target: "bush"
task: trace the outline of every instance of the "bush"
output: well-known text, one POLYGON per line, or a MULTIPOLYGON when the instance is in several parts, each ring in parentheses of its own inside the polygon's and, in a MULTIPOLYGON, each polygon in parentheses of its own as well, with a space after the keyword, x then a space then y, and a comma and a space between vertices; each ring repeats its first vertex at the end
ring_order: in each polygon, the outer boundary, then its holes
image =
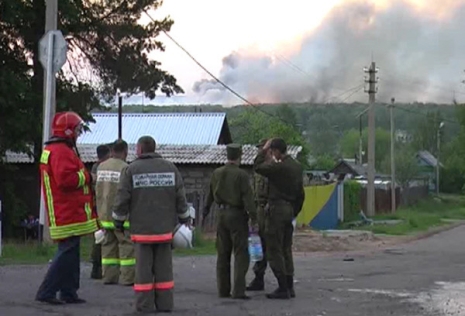
POLYGON ((361 211, 360 195, 362 187, 361 184, 355 181, 345 181, 344 184, 344 221, 358 220, 360 209, 361 211))

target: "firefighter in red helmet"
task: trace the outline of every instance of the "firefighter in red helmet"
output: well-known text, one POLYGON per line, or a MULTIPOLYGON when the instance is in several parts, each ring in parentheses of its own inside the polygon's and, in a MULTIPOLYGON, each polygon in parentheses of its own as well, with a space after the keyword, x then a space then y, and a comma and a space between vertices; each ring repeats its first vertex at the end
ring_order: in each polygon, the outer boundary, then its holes
POLYGON ((77 292, 80 282, 80 237, 95 232, 99 227, 96 214, 93 208, 93 200, 91 186, 92 182, 91 178, 79 156, 76 146, 77 138, 82 134, 84 122, 80 116, 73 112, 62 112, 56 114, 52 123, 52 136, 46 144, 40 159, 41 181, 49 226, 51 239, 58 243, 58 250, 36 295, 36 300, 49 304, 82 303, 86 301, 78 297, 77 292), (59 298, 56 297, 59 291, 59 298))

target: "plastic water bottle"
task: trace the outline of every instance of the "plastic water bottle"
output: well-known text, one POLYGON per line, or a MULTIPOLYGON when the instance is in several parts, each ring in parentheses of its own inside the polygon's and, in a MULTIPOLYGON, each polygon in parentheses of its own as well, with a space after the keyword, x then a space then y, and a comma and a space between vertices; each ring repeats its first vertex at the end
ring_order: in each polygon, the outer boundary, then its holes
POLYGON ((261 242, 260 238, 256 232, 250 232, 249 234, 248 243, 248 247, 250 259, 251 262, 257 262, 263 260, 263 251, 261 242))

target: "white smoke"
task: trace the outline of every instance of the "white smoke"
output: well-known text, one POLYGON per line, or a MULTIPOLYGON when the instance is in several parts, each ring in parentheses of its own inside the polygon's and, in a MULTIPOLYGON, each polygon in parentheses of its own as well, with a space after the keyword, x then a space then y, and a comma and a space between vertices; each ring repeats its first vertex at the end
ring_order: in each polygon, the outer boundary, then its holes
MULTIPOLYGON (((234 52, 223 58, 223 65, 218 78, 252 102, 325 102, 342 91, 363 84, 364 75, 363 68, 370 65, 372 56, 380 70, 378 74, 380 78, 377 99, 382 102, 394 97, 401 102, 427 102, 450 103, 455 93, 458 99, 465 94, 460 84, 465 66, 465 42, 460 38, 465 27, 465 1, 454 1, 455 10, 445 18, 434 18, 430 15, 420 14, 416 8, 404 1, 398 1, 383 10, 378 9, 366 0, 340 4, 330 12, 319 27, 302 41, 299 51, 285 57, 279 54, 258 56, 249 52, 234 52)), ((204 99, 212 103, 235 104, 242 102, 215 81, 205 79, 194 83, 193 90, 204 99)), ((367 100, 362 90, 355 96, 360 100, 367 100)), ((338 99, 333 101, 341 101, 350 94, 346 94, 338 99)))

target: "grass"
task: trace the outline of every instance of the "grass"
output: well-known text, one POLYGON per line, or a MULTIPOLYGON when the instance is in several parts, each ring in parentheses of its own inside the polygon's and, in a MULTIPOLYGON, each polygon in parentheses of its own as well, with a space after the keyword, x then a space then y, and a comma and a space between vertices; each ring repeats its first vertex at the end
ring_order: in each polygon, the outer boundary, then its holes
MULTIPOLYGON (((411 207, 401 208, 394 214, 378 215, 373 218, 375 220, 402 220, 401 223, 393 225, 383 225, 361 226, 354 228, 358 230, 366 230, 371 231, 376 234, 399 235, 406 235, 426 231, 432 228, 451 224, 444 221, 442 219, 465 220, 465 198, 460 196, 448 195, 441 195, 438 197, 431 198, 421 201, 416 205, 411 207)), ((349 224, 343 224, 342 227, 347 228, 349 224)))
MULTIPOLYGON (((0 265, 23 264, 44 264, 53 258, 57 247, 55 244, 49 245, 40 245, 36 242, 32 242, 24 243, 11 241, 3 243, 2 251, 2 255, 0 258, 0 265)), ((175 249, 174 256, 211 255, 216 253, 214 240, 205 237, 201 234, 195 232, 194 237, 194 248, 190 249, 175 249)), ((93 239, 89 235, 81 239, 81 261, 90 262, 93 239)))

